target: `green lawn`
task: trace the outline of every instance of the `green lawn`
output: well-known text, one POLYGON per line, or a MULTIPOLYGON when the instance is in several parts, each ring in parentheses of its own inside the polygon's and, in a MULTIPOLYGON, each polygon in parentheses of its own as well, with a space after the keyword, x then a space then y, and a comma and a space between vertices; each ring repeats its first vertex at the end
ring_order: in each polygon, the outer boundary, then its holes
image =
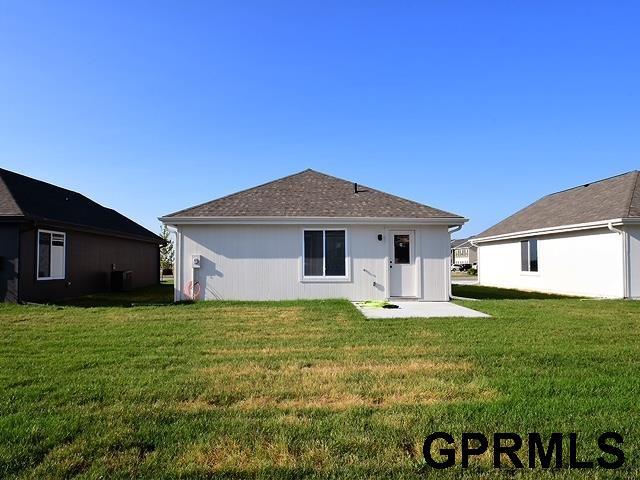
MULTIPOLYGON (((0 305, 0 478, 111 478, 461 478, 461 467, 438 472, 425 468, 421 452, 425 435, 435 431, 464 432, 579 432, 579 457, 594 460, 599 454, 594 437, 610 429, 623 433, 626 462, 623 470, 560 470, 553 473, 524 469, 517 478, 637 478, 640 473, 640 302, 540 299, 532 300, 481 300, 462 304, 492 314, 490 319, 366 320, 346 301, 321 301, 260 303, 221 302, 178 305, 86 308, 91 302, 75 302, 83 307, 0 305)), ((515 471, 491 469, 488 454, 473 462, 464 478, 512 478, 515 471)), ((139 302, 161 303, 162 297, 137 293, 114 304, 130 305, 136 294, 139 302)), ((154 292, 168 300, 170 286, 154 292)))

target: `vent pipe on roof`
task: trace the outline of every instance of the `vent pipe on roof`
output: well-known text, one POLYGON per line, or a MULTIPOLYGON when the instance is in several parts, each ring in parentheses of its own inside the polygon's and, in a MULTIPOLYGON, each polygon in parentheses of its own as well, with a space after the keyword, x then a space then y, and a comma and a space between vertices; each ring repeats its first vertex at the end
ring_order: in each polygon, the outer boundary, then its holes
POLYGON ((358 184, 354 182, 354 192, 355 194, 359 193, 358 190, 358 184))

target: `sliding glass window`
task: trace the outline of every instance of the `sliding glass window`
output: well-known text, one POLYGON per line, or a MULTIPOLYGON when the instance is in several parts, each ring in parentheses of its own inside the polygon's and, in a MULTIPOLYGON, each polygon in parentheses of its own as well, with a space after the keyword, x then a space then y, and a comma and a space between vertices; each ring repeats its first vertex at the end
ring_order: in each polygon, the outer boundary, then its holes
POLYGON ((346 230, 304 230, 304 257, 303 261, 305 277, 346 277, 346 230))
POLYGON ((538 272, 538 253, 537 240, 535 239, 520 241, 521 249, 521 271, 526 272, 538 272))

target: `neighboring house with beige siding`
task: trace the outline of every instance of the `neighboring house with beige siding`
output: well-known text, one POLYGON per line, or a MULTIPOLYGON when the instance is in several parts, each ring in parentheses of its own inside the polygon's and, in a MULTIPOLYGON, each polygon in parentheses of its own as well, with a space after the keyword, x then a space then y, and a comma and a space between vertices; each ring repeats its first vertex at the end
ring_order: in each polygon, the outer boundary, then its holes
POLYGON ((448 301, 450 297, 450 228, 462 225, 467 219, 457 215, 311 170, 305 171, 162 217, 161 221, 175 229, 177 241, 176 247, 175 300, 194 298, 201 299, 272 300, 324 298, 347 298, 353 300, 383 299, 402 297, 430 301, 448 301))
POLYGON ((452 265, 458 265, 462 267, 473 267, 477 262, 477 248, 471 241, 473 237, 462 239, 455 239, 451 241, 451 261, 452 265))
POLYGON ((479 281, 481 285, 592 297, 621 298, 640 298, 640 172, 633 171, 548 195, 530 205, 478 235, 471 242, 478 246, 479 281))

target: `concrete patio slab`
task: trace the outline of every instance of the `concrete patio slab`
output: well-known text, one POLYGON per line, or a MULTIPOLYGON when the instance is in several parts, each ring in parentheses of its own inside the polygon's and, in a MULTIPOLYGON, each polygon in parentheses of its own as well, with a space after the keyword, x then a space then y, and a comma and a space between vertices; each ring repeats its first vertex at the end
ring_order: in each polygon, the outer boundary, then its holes
POLYGON ((389 302, 400 306, 396 309, 389 309, 378 307, 369 307, 361 305, 361 302, 352 302, 366 318, 377 319, 406 318, 411 317, 429 318, 444 317, 470 317, 477 318, 490 316, 481 312, 449 302, 427 302, 407 300, 389 302))

